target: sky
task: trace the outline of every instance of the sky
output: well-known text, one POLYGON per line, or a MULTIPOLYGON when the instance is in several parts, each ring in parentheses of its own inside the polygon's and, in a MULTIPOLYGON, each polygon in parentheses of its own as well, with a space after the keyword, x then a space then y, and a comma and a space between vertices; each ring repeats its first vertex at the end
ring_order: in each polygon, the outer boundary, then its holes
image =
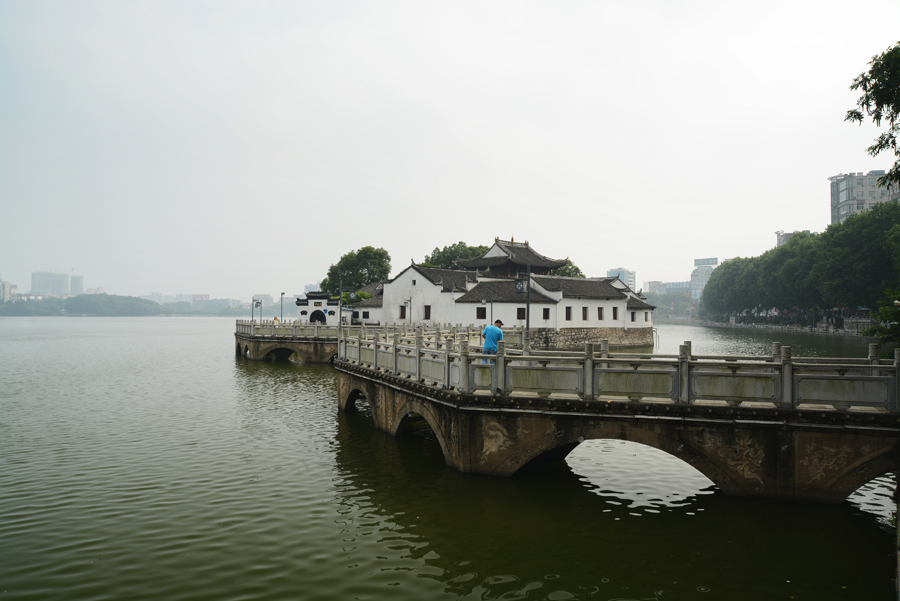
POLYGON ((879 128, 843 122, 858 95, 848 87, 872 58, 899 40, 900 4, 895 0, 825 1, 601 1, 305 2, 0 0, 0 277, 28 292, 33 270, 83 274, 85 288, 103 287, 111 295, 198 294, 247 300, 254 294, 294 294, 321 280, 344 253, 369 245, 389 251, 394 275, 437 248, 453 244, 490 245, 496 238, 526 242, 545 256, 570 259, 591 277, 620 266, 636 271, 638 285, 651 280, 688 281, 695 259, 757 256, 775 245, 775 230, 822 232, 830 222, 829 175, 889 168, 893 157, 866 155, 879 128))

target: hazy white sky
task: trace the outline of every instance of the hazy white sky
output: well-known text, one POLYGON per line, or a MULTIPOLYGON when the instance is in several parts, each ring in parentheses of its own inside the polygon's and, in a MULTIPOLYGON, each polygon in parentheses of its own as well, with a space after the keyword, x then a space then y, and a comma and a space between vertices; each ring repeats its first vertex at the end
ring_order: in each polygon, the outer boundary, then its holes
POLYGON ((900 4, 895 0, 825 1, 463 2, 4 1, 0 0, 0 276, 28 291, 31 271, 52 269, 84 275, 85 285, 118 294, 195 293, 248 300, 253 293, 295 293, 320 280, 342 254, 368 244, 390 252, 394 274, 434 249, 460 241, 489 245, 496 237, 529 240, 538 253, 572 260, 591 276, 619 266, 637 271, 637 282, 687 280, 695 258, 756 256, 775 245, 775 230, 823 230, 830 221, 828 175, 888 168, 892 157, 869 158, 865 152, 878 130, 842 122, 856 98, 847 87, 873 56, 897 41, 900 4))

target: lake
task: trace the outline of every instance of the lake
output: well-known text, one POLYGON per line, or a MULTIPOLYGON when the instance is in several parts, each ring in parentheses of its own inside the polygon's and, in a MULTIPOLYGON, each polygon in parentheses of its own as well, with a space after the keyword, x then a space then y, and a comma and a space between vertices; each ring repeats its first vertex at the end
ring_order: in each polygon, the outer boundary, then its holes
MULTIPOLYGON (((234 356, 233 318, 0 318, 0 593, 3 599, 67 600, 420 599, 576 599, 631 600, 885 599, 893 596, 896 562, 892 476, 876 479, 838 506, 726 497, 693 468, 655 449, 614 440, 586 440, 562 463, 541 466, 505 479, 461 474, 447 467, 428 427, 398 440, 375 429, 367 412, 344 413, 337 410, 334 369, 327 365, 248 362, 234 356)), ((866 356, 866 341, 862 339, 661 325, 657 352, 676 353, 679 344, 691 339, 694 354, 770 354, 772 339, 793 347, 793 355, 866 356)))

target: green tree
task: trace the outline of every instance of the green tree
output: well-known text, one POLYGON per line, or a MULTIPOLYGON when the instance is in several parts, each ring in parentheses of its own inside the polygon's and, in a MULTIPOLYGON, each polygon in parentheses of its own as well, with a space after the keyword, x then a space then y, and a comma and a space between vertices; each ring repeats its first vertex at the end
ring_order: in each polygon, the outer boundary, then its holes
POLYGON ((897 286, 900 266, 894 262, 893 228, 900 223, 900 205, 893 203, 878 203, 871 209, 859 214, 852 215, 840 224, 831 225, 820 236, 821 247, 811 273, 821 287, 823 297, 829 306, 847 307, 860 305, 873 306, 882 296, 884 290, 897 286))
POLYGON ((884 300, 879 302, 879 307, 876 314, 880 323, 865 331, 863 334, 877 336, 880 344, 891 344, 895 346, 900 343, 900 288, 897 289, 887 289, 884 293, 884 300))
POLYGON ((469 246, 465 242, 461 241, 455 244, 443 247, 442 249, 435 248, 430 255, 426 255, 424 259, 424 265, 446 269, 462 269, 462 266, 458 263, 458 259, 468 259, 481 256, 490 249, 486 246, 469 246))
POLYGON ((341 280, 344 287, 357 290, 369 284, 384 280, 389 277, 391 268, 389 253, 385 249, 366 246, 356 251, 352 251, 342 256, 338 262, 329 267, 326 278, 320 282, 321 290, 337 295, 341 280))
POLYGON ((582 270, 577 266, 569 259, 567 259, 567 264, 555 271, 555 275, 567 277, 585 278, 586 277, 582 270))
POLYGON ((892 150, 897 159, 886 175, 879 178, 878 184, 886 187, 891 184, 900 185, 900 148, 897 143, 897 136, 900 131, 900 41, 879 55, 875 55, 871 60, 869 70, 862 73, 854 79, 850 89, 863 92, 857 101, 857 108, 849 110, 844 120, 862 124, 868 115, 880 128, 883 120, 888 121, 888 129, 880 134, 866 151, 873 157, 886 150, 892 150))

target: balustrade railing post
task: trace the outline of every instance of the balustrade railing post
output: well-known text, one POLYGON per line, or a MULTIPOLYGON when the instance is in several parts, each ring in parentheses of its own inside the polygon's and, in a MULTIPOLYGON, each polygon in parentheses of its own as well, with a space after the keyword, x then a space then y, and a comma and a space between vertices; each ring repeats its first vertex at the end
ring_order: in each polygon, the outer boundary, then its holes
POLYGON ((450 389, 450 375, 451 371, 450 367, 451 359, 451 352, 453 351, 454 345, 451 337, 448 336, 445 340, 443 357, 444 365, 444 371, 443 369, 444 376, 443 389, 450 389))
POLYGON ((793 384, 792 348, 788 346, 783 346, 781 350, 782 380, 782 408, 793 408, 794 393, 793 384))
POLYGON ((502 394, 506 394, 505 371, 505 365, 506 361, 505 350, 505 342, 501 339, 498 343, 498 347, 496 353, 496 359, 492 376, 494 388, 491 393, 502 394))
MULTIPOLYGON (((870 364, 876 366, 880 364, 879 355, 879 343, 870 343, 868 346, 869 350, 868 355, 868 360, 870 364)), ((881 372, 878 370, 872 370, 869 375, 876 376, 880 376, 881 372)))
POLYGON ((392 374, 396 375, 399 373, 398 366, 399 363, 398 358, 399 352, 398 348, 400 340, 400 335, 398 332, 394 332, 393 336, 392 351, 393 358, 392 361, 392 374))
POLYGON ((373 369, 378 371, 378 348, 380 336, 380 332, 376 330, 373 333, 373 353, 374 351, 373 360, 373 369))
POLYGON ((780 361, 781 355, 781 342, 773 342, 772 351, 772 360, 776 362, 780 361))
POLYGON ((894 393, 888 408, 892 413, 900 412, 900 348, 894 348, 894 393))
POLYGON ((583 366, 583 400, 593 400, 597 397, 593 389, 594 377, 593 362, 594 344, 586 341, 585 346, 585 352, 583 366))
MULTIPOLYGON (((600 353, 601 359, 609 358, 609 339, 602 339, 600 342, 600 353)), ((600 368, 604 369, 608 369, 609 365, 608 362, 600 362, 600 368)))
POLYGON ((686 404, 690 402, 690 393, 689 389, 690 379, 690 365, 691 349, 689 343, 687 343, 679 346, 679 366, 678 370, 679 384, 679 389, 678 402, 686 404))
POLYGON ((459 385, 458 389, 460 393, 465 394, 471 392, 469 381, 470 367, 470 357, 468 343, 459 342, 460 346, 459 352, 460 354, 460 362, 459 385))
POLYGON ((415 332, 414 344, 415 348, 415 381, 419 382, 421 378, 421 353, 423 341, 421 330, 417 329, 415 332))

